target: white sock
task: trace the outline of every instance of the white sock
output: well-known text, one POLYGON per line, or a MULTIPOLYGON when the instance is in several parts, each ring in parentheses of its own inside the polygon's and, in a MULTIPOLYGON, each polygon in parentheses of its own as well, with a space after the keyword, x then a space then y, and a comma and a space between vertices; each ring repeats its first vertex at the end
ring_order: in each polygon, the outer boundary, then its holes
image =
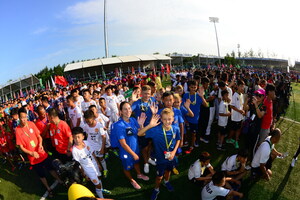
POLYGON ((99 198, 105 198, 103 196, 102 189, 100 189, 96 188, 96 193, 99 198))
POLYGON ((104 170, 107 170, 107 167, 105 159, 101 160, 103 161, 100 161, 102 166, 104 170))
POLYGON ((159 191, 159 188, 154 188, 154 190, 159 191))

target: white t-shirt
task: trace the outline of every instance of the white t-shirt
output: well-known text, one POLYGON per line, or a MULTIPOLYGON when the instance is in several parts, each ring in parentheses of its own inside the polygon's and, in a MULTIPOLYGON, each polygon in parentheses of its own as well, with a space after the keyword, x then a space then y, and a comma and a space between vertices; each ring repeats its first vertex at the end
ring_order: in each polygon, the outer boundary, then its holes
POLYGON ((89 125, 87 124, 84 125, 83 129, 87 135, 87 140, 91 146, 94 152, 95 151, 96 151, 95 155, 97 153, 101 150, 102 146, 102 136, 106 135, 105 134, 102 124, 101 125, 98 121, 95 127, 89 127, 89 125))
POLYGON ((74 160, 77 160, 75 161, 79 162, 85 173, 91 180, 94 179, 94 174, 96 174, 96 177, 101 175, 101 172, 100 174, 99 169, 95 159, 94 158, 92 154, 93 152, 92 148, 89 142, 85 140, 83 142, 85 143, 85 147, 82 149, 81 150, 73 146, 72 153, 74 160))
POLYGON ((108 96, 104 97, 106 102, 107 107, 108 107, 110 108, 112 113, 118 113, 118 105, 117 107, 118 102, 117 97, 113 95, 112 96, 108 96))
POLYGON ((81 104, 84 100, 85 99, 81 96, 79 96, 78 95, 77 100, 78 101, 74 102, 77 107, 81 109, 79 110, 83 110, 81 108, 81 104))
MULTIPOLYGON (((240 110, 244 109, 243 108, 244 101, 243 94, 239 94, 236 92, 235 92, 232 98, 230 105, 234 106, 235 107, 240 110)), ((244 117, 242 114, 232 109, 232 111, 231 120, 237 122, 242 121, 244 117)))
POLYGON ((81 118, 82 116, 81 111, 76 105, 73 109, 70 107, 68 107, 68 113, 70 120, 71 118, 71 122, 74 128, 75 127, 76 127, 77 122, 78 118, 81 118))
POLYGON ((227 196, 230 191, 231 190, 222 187, 216 186, 214 185, 212 181, 207 184, 207 185, 203 187, 201 194, 202 198, 202 200, 212 200, 218 196, 223 196, 223 197, 227 196))
POLYGON ((255 154, 252 161, 251 166, 254 168, 260 167, 260 164, 266 164, 270 156, 271 152, 271 151, 274 147, 274 145, 273 143, 270 147, 271 142, 270 141, 271 136, 268 136, 264 142, 260 145, 255 153, 255 154), (267 142, 268 140, 270 143, 270 144, 267 142))
POLYGON ((81 103, 81 107, 82 111, 83 112, 87 111, 91 105, 95 105, 97 109, 97 107, 98 107, 95 101, 93 100, 92 100, 88 102, 84 101, 81 103))
MULTIPOLYGON (((219 114, 227 114, 229 112, 228 107, 229 106, 227 102, 225 102, 222 100, 219 105, 219 114)), ((219 115, 218 120, 218 125, 224 127, 226 127, 228 122, 228 116, 221 116, 219 115)))
POLYGON ((201 163, 199 159, 195 161, 190 167, 188 172, 188 176, 189 180, 192 180, 194 178, 200 178, 203 174, 206 168, 212 167, 211 166, 210 162, 207 166, 201 166, 201 163))
POLYGON ((227 157, 227 159, 223 162, 222 167, 222 171, 234 171, 238 169, 241 165, 238 161, 237 163, 236 157, 237 159, 237 154, 233 155, 229 157, 227 157))
MULTIPOLYGON (((232 99, 232 89, 231 88, 226 86, 226 88, 229 94, 228 93, 228 97, 231 101, 232 99)), ((218 96, 219 99, 222 99, 221 91, 223 90, 219 89, 218 96)))
POLYGON ((120 94, 117 96, 117 100, 119 104, 124 101, 125 101, 125 99, 124 95, 120 94))

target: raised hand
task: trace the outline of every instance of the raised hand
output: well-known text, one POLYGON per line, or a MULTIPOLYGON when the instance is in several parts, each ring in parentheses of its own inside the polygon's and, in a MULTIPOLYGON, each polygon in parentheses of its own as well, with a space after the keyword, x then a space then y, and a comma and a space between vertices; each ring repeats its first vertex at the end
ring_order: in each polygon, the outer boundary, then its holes
POLYGON ((137 94, 137 90, 133 92, 132 93, 132 101, 134 102, 138 100, 137 94))
POLYGON ((141 126, 139 127, 143 127, 145 121, 147 117, 145 113, 143 111, 140 116, 139 115, 137 122, 138 120, 138 124, 141 126))
POLYGON ((204 90, 203 86, 200 86, 198 90, 198 93, 200 97, 203 97, 204 95, 204 90))
POLYGON ((187 108, 189 108, 191 103, 190 99, 186 99, 185 104, 184 102, 184 107, 187 108))
POLYGON ((150 106, 151 111, 154 116, 158 111, 158 106, 154 103, 156 102, 152 102, 150 106))
POLYGON ((153 116, 149 124, 151 128, 156 126, 160 124, 159 119, 160 119, 160 115, 156 115, 158 114, 154 115, 153 116))

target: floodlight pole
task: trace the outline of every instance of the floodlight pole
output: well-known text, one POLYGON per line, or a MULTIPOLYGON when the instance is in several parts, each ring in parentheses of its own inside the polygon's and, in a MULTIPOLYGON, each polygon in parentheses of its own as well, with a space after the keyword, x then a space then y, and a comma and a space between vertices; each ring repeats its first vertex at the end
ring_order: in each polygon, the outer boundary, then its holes
POLYGON ((221 61, 219 47, 218 37, 217 33, 216 24, 217 23, 219 22, 219 18, 215 17, 209 17, 209 21, 214 23, 215 32, 216 36, 217 46, 218 51, 219 63, 221 66, 221 61))
POLYGON ((107 12, 106 9, 107 11, 106 6, 106 0, 104 0, 104 32, 105 48, 105 56, 107 59, 109 55, 108 48, 107 32, 107 25, 106 20, 107 22, 106 17, 107 12))

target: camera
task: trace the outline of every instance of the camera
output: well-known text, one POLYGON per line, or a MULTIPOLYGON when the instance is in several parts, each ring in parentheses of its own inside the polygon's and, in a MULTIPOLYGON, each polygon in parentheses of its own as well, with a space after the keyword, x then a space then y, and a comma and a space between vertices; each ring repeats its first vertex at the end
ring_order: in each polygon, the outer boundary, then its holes
POLYGON ((69 187, 70 186, 74 183, 77 182, 75 183, 81 184, 83 181, 83 177, 81 173, 80 166, 80 164, 76 161, 70 161, 64 164, 58 159, 56 159, 52 161, 52 164, 54 168, 63 182, 65 186, 69 187))

